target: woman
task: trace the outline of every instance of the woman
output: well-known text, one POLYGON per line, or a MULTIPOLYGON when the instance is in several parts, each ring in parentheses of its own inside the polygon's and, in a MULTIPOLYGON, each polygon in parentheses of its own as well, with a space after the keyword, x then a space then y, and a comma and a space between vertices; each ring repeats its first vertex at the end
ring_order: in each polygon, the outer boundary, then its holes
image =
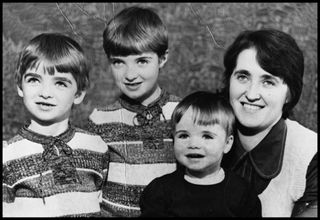
MULTIPOLYGON (((240 34, 226 52, 224 59, 225 73, 225 91, 229 98, 237 119, 237 132, 234 144, 231 150, 223 159, 223 167, 231 169, 249 181, 257 192, 262 204, 262 217, 290 217, 295 203, 305 192, 318 189, 306 187, 306 175, 308 166, 317 151, 317 134, 295 121, 288 119, 291 111, 298 101, 302 92, 304 63, 303 55, 292 36, 277 30, 267 29, 269 30, 245 31, 240 34)), ((308 208, 308 204, 317 204, 316 198, 311 197, 304 203, 298 202, 299 206, 308 208)), ((312 177, 308 181, 316 182, 312 177)))

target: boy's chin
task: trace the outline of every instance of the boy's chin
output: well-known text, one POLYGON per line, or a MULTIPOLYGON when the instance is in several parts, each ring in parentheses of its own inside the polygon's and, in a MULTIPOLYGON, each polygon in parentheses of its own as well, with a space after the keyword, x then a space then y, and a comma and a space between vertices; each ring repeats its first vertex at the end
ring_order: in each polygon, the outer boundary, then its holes
POLYGON ((124 93, 126 96, 135 101, 141 103, 143 103, 145 99, 143 96, 130 93, 124 93))
POLYGON ((67 120, 65 119, 59 118, 61 119, 55 118, 44 118, 36 117, 32 117, 31 116, 30 121, 38 124, 43 126, 47 126, 60 123, 61 122, 67 120))

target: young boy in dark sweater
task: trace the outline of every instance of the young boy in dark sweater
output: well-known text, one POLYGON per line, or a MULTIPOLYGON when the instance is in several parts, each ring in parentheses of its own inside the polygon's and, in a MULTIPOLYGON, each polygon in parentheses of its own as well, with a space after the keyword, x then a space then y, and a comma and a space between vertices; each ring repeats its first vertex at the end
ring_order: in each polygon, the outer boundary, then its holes
POLYGON ((261 217, 261 206, 259 198, 244 179, 227 170, 223 170, 220 166, 223 155, 229 151, 233 143, 233 129, 235 118, 231 107, 228 101, 218 94, 200 91, 192 94, 184 98, 174 110, 172 118, 174 141, 174 148, 175 156, 182 168, 174 172, 155 179, 146 187, 142 194, 140 204, 141 205, 142 217, 261 217))

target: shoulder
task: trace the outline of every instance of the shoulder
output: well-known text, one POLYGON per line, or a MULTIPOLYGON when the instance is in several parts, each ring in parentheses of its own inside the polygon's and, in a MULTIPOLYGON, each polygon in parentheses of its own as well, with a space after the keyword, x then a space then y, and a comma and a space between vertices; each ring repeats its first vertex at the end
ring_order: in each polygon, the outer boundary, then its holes
POLYGON ((179 97, 175 95, 171 94, 169 94, 169 97, 168 102, 180 102, 182 99, 179 97))
POLYGON ((166 174, 162 176, 156 178, 151 181, 148 185, 152 188, 159 188, 157 187, 165 188, 170 187, 174 185, 178 182, 179 178, 177 171, 174 171, 174 172, 166 174))
POLYGON ((42 145, 39 144, 26 139, 21 136, 21 135, 18 134, 13 137, 7 141, 7 142, 3 147, 3 163, 29 156, 35 154, 41 153, 43 150, 42 145))
POLYGON ((116 101, 110 104, 103 107, 98 107, 95 109, 99 112, 102 112, 113 111, 121 109, 122 107, 118 98, 116 101))
POLYGON ((94 108, 92 112, 89 116, 89 122, 91 122, 94 124, 100 124, 105 123, 105 119, 106 120, 113 117, 112 115, 117 115, 122 108, 121 104, 120 104, 119 100, 116 100, 115 102, 111 104, 104 107, 98 107, 94 108))
POLYGON ((317 133, 305 127, 296 121, 290 120, 291 119, 287 119, 285 120, 287 127, 287 134, 286 143, 287 153, 291 152, 292 156, 294 156, 298 158, 296 159, 306 160, 310 162, 312 158, 317 151, 318 145, 317 137, 317 133))
POLYGON ((288 134, 290 131, 290 138, 294 139, 295 137, 298 141, 300 138, 300 140, 312 138, 312 141, 316 141, 314 140, 317 139, 317 133, 306 127, 302 125, 298 122, 293 120, 287 119, 286 118, 285 122, 287 126, 288 130, 288 134))
POLYGON ((162 110, 164 115, 165 115, 166 119, 170 119, 172 114, 172 113, 177 105, 178 105, 179 101, 181 101, 181 98, 178 97, 174 95, 170 94, 169 94, 167 102, 162 106, 162 110))
POLYGON ((69 142, 70 145, 74 146, 74 148, 80 148, 95 151, 104 153, 108 148, 107 144, 105 143, 101 137, 101 136, 89 131, 79 128, 76 127, 75 130, 75 134, 74 136, 69 142))
POLYGON ((6 145, 4 146, 8 146, 13 144, 17 142, 22 140, 24 138, 20 135, 18 134, 14 136, 7 141, 6 140, 6 145))

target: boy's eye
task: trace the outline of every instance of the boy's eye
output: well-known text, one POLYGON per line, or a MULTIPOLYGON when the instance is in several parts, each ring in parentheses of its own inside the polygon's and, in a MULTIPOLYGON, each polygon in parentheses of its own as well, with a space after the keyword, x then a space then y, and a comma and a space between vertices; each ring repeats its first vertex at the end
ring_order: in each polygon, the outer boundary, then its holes
POLYGON ((188 135, 186 134, 179 134, 176 136, 180 139, 184 139, 188 138, 188 135))
POLYGON ((59 82, 56 82, 56 85, 60 87, 67 87, 67 83, 61 81, 57 81, 59 82))
POLYGON ((138 64, 147 64, 150 62, 146 59, 140 59, 139 61, 138 59, 138 64))
POLYGON ((34 77, 28 77, 27 79, 26 77, 26 82, 29 83, 35 83, 39 82, 39 79, 38 79, 34 77))
POLYGON ((117 66, 121 65, 122 63, 123 65, 123 61, 119 60, 112 60, 111 64, 112 62, 112 65, 117 66))
POLYGON ((213 139, 213 137, 211 135, 205 134, 203 136, 204 139, 213 139))

